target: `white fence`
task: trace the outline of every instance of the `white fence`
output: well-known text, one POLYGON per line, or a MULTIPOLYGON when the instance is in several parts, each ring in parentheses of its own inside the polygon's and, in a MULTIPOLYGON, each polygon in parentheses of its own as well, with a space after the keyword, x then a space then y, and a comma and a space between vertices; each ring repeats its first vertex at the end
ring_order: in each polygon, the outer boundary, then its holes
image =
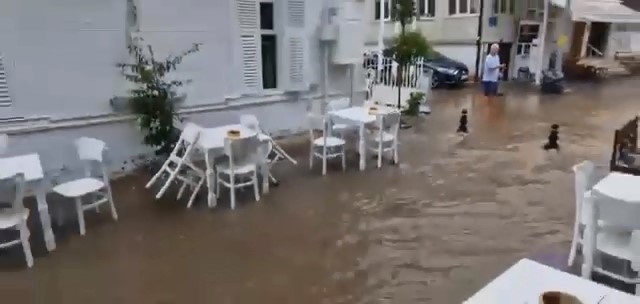
POLYGON ((401 69, 400 79, 397 78, 398 63, 390 57, 383 57, 381 67, 378 69, 378 59, 377 54, 373 55, 364 55, 363 66, 367 72, 367 78, 373 82, 373 85, 383 85, 395 87, 399 85, 411 88, 418 88, 424 71, 424 66, 423 59, 420 58, 411 63, 407 64, 401 69))

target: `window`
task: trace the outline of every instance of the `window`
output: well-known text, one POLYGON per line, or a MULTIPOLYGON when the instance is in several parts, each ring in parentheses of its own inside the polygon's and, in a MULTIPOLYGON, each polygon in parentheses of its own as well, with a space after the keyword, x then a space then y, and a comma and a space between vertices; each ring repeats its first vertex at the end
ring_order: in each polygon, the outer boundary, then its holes
POLYGON ((418 16, 430 18, 435 16, 435 0, 416 0, 417 2, 417 10, 418 16))
POLYGON ((376 0, 375 3, 375 20, 379 20, 380 18, 380 1, 384 1, 384 16, 383 20, 387 21, 391 20, 390 7, 391 3, 390 5, 391 0, 376 0))
POLYGON ((515 8, 514 9, 515 4, 515 0, 493 0, 492 5, 492 10, 494 14, 514 14, 515 8))
POLYGON ((6 107, 11 106, 11 97, 10 97, 8 85, 6 72, 4 68, 3 62, 3 58, 0 54, 0 107, 6 107))
POLYGON ((460 15, 477 14, 479 11, 479 0, 449 0, 449 15, 460 15))
POLYGON ((259 2, 260 24, 261 55, 262 61, 262 79, 263 89, 273 89, 277 87, 277 43, 276 34, 274 28, 274 15, 273 2, 259 2))

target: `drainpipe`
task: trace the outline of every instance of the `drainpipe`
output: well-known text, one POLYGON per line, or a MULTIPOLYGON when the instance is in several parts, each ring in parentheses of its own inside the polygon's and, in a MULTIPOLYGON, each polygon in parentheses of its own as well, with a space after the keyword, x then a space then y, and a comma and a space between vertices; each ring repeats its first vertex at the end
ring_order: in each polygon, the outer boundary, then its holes
POLYGON ((479 82, 480 66, 480 62, 482 55, 482 40, 483 30, 484 8, 484 0, 480 0, 479 16, 476 47, 477 47, 476 53, 475 70, 475 77, 474 75, 475 82, 479 82))
POLYGON ((543 67, 545 66, 544 53, 547 35, 548 16, 549 12, 549 0, 544 0, 543 17, 541 32, 539 39, 539 62, 538 60, 539 67, 537 72, 535 76, 535 85, 541 85, 543 67))
POLYGON ((377 73, 377 79, 382 73, 382 68, 383 60, 382 55, 384 47, 383 37, 384 35, 384 26, 385 4, 385 0, 380 0, 379 5, 380 12, 379 21, 378 46, 378 50, 377 73))

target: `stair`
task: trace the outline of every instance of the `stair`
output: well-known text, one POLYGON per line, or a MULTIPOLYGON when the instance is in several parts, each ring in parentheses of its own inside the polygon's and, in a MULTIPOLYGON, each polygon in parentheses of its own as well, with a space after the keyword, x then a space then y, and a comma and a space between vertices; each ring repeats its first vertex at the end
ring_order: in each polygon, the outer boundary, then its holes
POLYGON ((630 75, 631 74, 629 70, 623 63, 617 60, 607 58, 597 57, 586 57, 578 60, 577 64, 588 68, 593 71, 597 75, 601 77, 620 76, 630 75))

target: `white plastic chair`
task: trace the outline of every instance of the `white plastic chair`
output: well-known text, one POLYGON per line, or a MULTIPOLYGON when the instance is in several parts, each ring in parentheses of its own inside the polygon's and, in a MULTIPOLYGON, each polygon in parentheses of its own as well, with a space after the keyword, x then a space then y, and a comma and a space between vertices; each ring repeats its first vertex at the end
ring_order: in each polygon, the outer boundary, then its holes
POLYGON ((236 198, 235 195, 235 189, 247 186, 253 185, 254 189, 255 200, 259 201, 260 198, 258 180, 258 171, 259 167, 263 161, 259 152, 260 141, 257 135, 254 136, 235 139, 225 138, 225 154, 228 158, 228 162, 223 162, 216 165, 217 185, 216 190, 216 194, 219 198, 220 184, 230 189, 231 209, 235 209, 236 198))
MULTIPOLYGON (((328 112, 340 110, 345 109, 350 107, 350 101, 348 97, 344 97, 336 99, 330 100, 327 105, 327 110, 328 112)), ((331 124, 331 131, 340 134, 340 138, 344 138, 345 133, 349 128, 350 126, 346 124, 331 124)))
POLYGON ((398 136, 401 116, 400 112, 395 110, 389 113, 376 115, 376 128, 372 129, 367 129, 367 136, 366 141, 368 150, 378 154, 378 168, 382 167, 382 157, 384 153, 393 153, 393 158, 394 164, 398 164, 398 136))
POLYGON ((112 216, 114 220, 118 219, 110 185, 108 169, 105 163, 104 156, 107 149, 106 144, 102 141, 97 139, 85 137, 81 137, 74 142, 79 158, 84 164, 84 177, 60 184, 54 187, 53 191, 58 194, 67 198, 73 198, 75 203, 79 226, 80 234, 85 236, 85 228, 84 211, 91 209, 98 211, 99 206, 106 203, 110 205, 112 216), (99 166, 101 178, 92 177, 96 163, 99 166), (92 201, 83 205, 83 197, 90 196, 92 201))
POLYGON ((151 179, 146 185, 146 188, 150 188, 166 172, 169 176, 162 187, 156 195, 156 199, 161 198, 174 180, 177 179, 183 183, 177 195, 177 199, 181 198, 185 190, 186 186, 191 186, 192 193, 186 207, 190 208, 199 190, 206 180, 206 175, 204 171, 193 164, 191 157, 195 150, 195 145, 200 135, 201 127, 193 123, 186 123, 179 139, 170 155, 161 168, 151 179))
POLYGON ((330 136, 327 131, 328 129, 328 124, 325 118, 316 114, 310 113, 308 116, 310 143, 310 148, 309 165, 311 170, 313 167, 313 162, 314 158, 318 157, 322 159, 322 174, 326 176, 327 166, 327 159, 339 157, 342 157, 342 163, 343 171, 346 170, 345 141, 341 138, 330 136), (320 131, 322 132, 320 137, 316 137, 315 132, 320 131))
POLYGON ((7 134, 4 134, 0 133, 0 155, 1 155, 7 152, 9 142, 9 138, 7 134))
POLYGON ((19 238, 0 243, 0 249, 18 245, 22 245, 26 261, 28 268, 32 267, 34 262, 29 241, 30 234, 27 223, 27 220, 29 216, 29 209, 25 208, 23 202, 25 194, 25 180, 23 174, 18 174, 0 180, 0 183, 4 185, 10 184, 14 191, 12 191, 14 196, 11 208, 0 209, 0 230, 15 229, 19 231, 19 238))
MULTIPOLYGON (((601 172, 596 172, 596 169, 600 169, 601 166, 597 166, 592 162, 587 160, 573 166, 575 186, 575 216, 573 238, 569 254, 568 262, 568 266, 573 265, 578 247, 578 246, 583 244, 583 231, 588 219, 588 213, 585 211, 584 204, 585 197, 592 197, 591 188, 604 176, 599 176, 601 172)), ((601 228, 607 228, 612 229, 602 221, 598 223, 601 228)))
POLYGON ((588 214, 585 242, 589 242, 593 246, 584 249, 585 260, 582 269, 582 276, 588 279, 593 271, 626 283, 636 285, 635 295, 640 295, 640 221, 637 220, 640 213, 640 204, 608 199, 595 194, 585 197, 585 203, 594 208, 588 214), (605 265, 597 262, 602 261, 601 253, 626 262, 623 269, 607 269, 605 265), (617 229, 604 229, 595 223, 603 220, 607 225, 617 229))
MULTIPOLYGON (((240 116, 240 123, 244 126, 258 133, 258 137, 261 143, 266 144, 267 148, 265 151, 266 165, 272 168, 274 164, 283 160, 288 160, 295 165, 297 165, 297 161, 296 161, 283 150, 270 136, 266 135, 266 132, 261 128, 258 120, 256 116, 249 114, 244 114, 240 116)), ((274 184, 278 184, 278 180, 270 172, 269 178, 274 184)))

